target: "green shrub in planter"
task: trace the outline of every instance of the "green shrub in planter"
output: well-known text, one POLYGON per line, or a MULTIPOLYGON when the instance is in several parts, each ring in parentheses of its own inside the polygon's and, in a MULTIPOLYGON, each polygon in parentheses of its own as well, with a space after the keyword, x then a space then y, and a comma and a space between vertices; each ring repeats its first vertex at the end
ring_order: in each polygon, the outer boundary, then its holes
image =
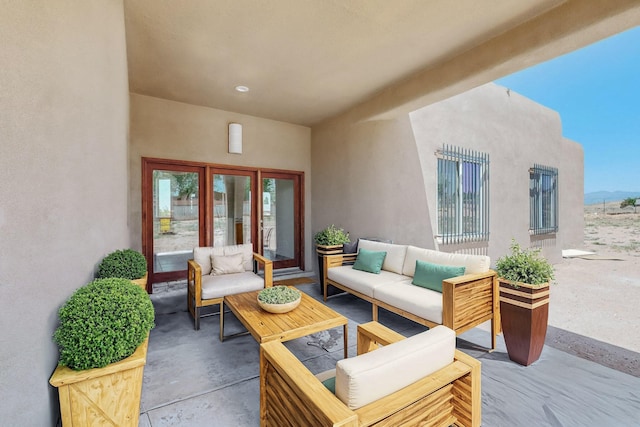
POLYGON ((314 240, 316 244, 329 246, 334 245, 341 245, 350 242, 350 238, 348 233, 341 228, 337 228, 332 224, 314 235, 314 240))
POLYGON ((496 270, 499 277, 515 283, 524 283, 534 285, 538 285, 549 282, 554 278, 554 268, 546 259, 542 257, 540 249, 522 249, 516 241, 512 239, 511 250, 511 254, 499 258, 496 263, 496 270))
POLYGON ((147 273, 147 263, 145 258, 140 252, 130 249, 117 250, 107 255, 101 262, 98 267, 97 278, 107 278, 114 277, 125 278, 131 280, 142 278, 147 273))
POLYGON ((98 279, 76 290, 61 308, 58 313, 60 324, 54 334, 54 341, 58 344, 60 352, 60 364, 78 370, 103 367, 130 356, 146 338, 149 332, 154 326, 154 308, 147 293, 128 279, 120 278, 98 279))

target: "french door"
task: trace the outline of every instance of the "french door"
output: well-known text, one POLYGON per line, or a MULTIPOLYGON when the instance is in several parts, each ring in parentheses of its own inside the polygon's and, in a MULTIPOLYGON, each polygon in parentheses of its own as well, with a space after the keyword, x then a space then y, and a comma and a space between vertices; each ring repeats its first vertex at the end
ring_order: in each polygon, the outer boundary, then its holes
POLYGON ((294 267, 303 267, 302 228, 302 196, 301 175, 283 172, 266 172, 261 173, 262 203, 260 227, 262 238, 262 255, 274 262, 274 269, 294 267))
MULTIPOLYGON (((209 241, 213 242, 212 246, 221 246, 250 243, 256 242, 257 232, 256 219, 257 215, 256 190, 257 172, 222 168, 211 168, 211 210, 212 214, 211 223, 212 237, 209 241)), ((254 252, 258 246, 254 244, 254 252)))
POLYGON ((142 247, 149 266, 149 292, 153 283, 185 279, 187 260, 193 258, 193 248, 199 246, 218 246, 251 243, 255 251, 273 261, 275 269, 298 267, 304 270, 303 173, 297 172, 205 164, 202 163, 142 158, 143 181, 142 186, 142 247))
POLYGON ((204 244, 205 231, 201 226, 206 211, 202 202, 205 177, 203 168, 181 164, 172 164, 145 162, 143 166, 143 182, 142 186, 143 196, 142 216, 143 232, 143 252, 148 261, 149 279, 148 291, 153 283, 181 279, 185 276, 187 260, 193 258, 193 248, 204 244))

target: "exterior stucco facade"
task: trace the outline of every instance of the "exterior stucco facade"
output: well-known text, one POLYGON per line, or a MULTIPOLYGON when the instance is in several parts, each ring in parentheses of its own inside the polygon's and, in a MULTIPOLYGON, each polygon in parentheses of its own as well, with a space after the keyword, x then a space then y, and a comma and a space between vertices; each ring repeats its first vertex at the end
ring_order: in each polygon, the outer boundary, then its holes
POLYGON ((349 122, 348 118, 329 122, 314 130, 312 156, 314 174, 313 201, 313 224, 318 230, 328 224, 336 224, 348 230, 353 237, 379 237, 400 243, 453 252, 476 252, 489 255, 493 262, 507 251, 513 237, 524 246, 542 246, 545 255, 553 261, 559 261, 563 249, 583 242, 582 205, 577 198, 583 193, 583 152, 580 145, 563 137, 560 117, 557 113, 506 89, 491 83, 418 110, 395 120, 349 122), (488 153, 490 157, 490 238, 485 242, 453 246, 438 245, 437 237, 437 160, 435 153, 445 143, 488 153), (559 231, 553 235, 529 236, 529 170, 535 163, 556 167, 559 171, 559 231))

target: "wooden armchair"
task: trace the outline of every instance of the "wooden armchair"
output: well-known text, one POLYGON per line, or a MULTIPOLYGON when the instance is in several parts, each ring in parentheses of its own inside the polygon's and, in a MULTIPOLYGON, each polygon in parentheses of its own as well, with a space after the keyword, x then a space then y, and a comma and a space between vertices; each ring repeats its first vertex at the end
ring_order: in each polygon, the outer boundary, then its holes
MULTIPOLYGON (((332 392, 297 359, 282 343, 276 341, 260 344, 260 408, 261 426, 386 426, 405 425, 478 427, 481 422, 481 369, 479 361, 455 349, 455 333, 443 325, 408 339, 406 349, 415 349, 416 343, 424 342, 428 338, 419 336, 433 331, 437 341, 449 334, 446 347, 453 346, 448 363, 430 374, 418 377, 416 381, 354 409, 352 396, 346 399, 338 392, 339 383, 345 384, 344 377, 336 376, 336 395, 332 392)), ((391 382, 431 363, 432 359, 441 359, 441 348, 436 349, 433 358, 421 359, 423 350, 419 348, 417 353, 404 352, 405 347, 397 346, 405 337, 375 322, 358 325, 358 357, 342 360, 359 363, 358 358, 374 356, 366 353, 378 349, 380 345, 387 346, 391 354, 389 364, 377 362, 384 372, 379 377, 377 367, 373 375, 375 381, 368 387, 359 382, 352 388, 361 394, 379 393, 385 382, 384 377, 391 377, 391 382), (403 354, 414 354, 414 363, 406 364, 403 357, 398 357, 397 349, 403 354), (404 368, 398 368, 392 363, 401 364, 404 368)), ((372 374, 369 365, 363 372, 372 374)), ((387 353, 380 352, 386 362, 387 353)))
MULTIPOLYGON (((222 303, 224 296, 250 291, 273 286, 273 271, 272 262, 259 254, 253 252, 252 244, 237 245, 218 247, 200 247, 194 248, 194 259, 188 260, 187 295, 187 302, 189 311, 194 319, 194 329, 199 330, 201 317, 219 314, 215 313, 202 315, 201 308, 207 306, 220 304, 220 314, 222 314, 222 303), (258 275, 261 264, 263 268, 263 275, 258 275)), ((222 321, 221 323, 221 337, 222 335, 222 321)))

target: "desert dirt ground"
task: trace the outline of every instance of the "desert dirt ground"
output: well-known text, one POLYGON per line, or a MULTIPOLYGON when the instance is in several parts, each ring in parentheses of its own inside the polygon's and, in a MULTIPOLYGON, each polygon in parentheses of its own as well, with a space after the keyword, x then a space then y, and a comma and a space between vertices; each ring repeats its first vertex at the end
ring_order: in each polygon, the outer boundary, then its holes
POLYGON ((635 214, 633 208, 619 209, 619 202, 602 205, 584 206, 585 230, 583 246, 563 249, 576 249, 593 252, 597 255, 597 259, 565 258, 555 266, 556 281, 551 288, 551 298, 549 310, 549 325, 629 350, 640 353, 640 257, 640 208, 635 214))

